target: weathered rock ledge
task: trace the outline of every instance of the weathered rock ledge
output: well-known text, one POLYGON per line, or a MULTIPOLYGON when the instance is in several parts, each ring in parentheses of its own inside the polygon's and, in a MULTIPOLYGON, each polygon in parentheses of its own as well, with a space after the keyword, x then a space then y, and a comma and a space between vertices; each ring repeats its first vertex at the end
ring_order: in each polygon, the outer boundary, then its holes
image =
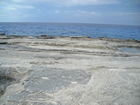
POLYGON ((0 37, 0 105, 139 105, 140 101, 140 48, 140 41, 134 40, 122 40, 118 39, 98 38, 95 39, 87 37, 67 37, 42 35, 37 37, 27 36, 7 36, 3 33, 0 37))

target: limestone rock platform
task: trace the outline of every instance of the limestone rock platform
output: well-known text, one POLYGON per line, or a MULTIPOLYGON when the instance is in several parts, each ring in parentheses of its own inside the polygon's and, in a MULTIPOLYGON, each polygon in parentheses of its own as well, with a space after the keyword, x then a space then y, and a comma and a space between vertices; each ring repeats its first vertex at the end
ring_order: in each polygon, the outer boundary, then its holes
POLYGON ((140 105, 140 41, 134 40, 126 40, 116 39, 102 38, 76 37, 63 37, 59 36, 55 37, 44 35, 38 37, 26 36, 12 36, 0 35, 0 105, 140 105))

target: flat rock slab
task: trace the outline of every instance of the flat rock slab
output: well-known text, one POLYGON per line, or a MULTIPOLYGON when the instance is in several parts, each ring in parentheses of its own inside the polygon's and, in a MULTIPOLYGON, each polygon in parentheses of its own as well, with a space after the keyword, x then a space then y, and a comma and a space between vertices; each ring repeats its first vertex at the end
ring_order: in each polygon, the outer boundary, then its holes
POLYGON ((84 84, 88 82, 90 79, 91 77, 92 76, 83 71, 77 70, 69 70, 57 69, 41 67, 38 65, 39 66, 32 67, 31 71, 32 70, 36 69, 34 70, 37 70, 31 74, 25 81, 25 82, 24 86, 25 90, 32 92, 44 91, 48 91, 49 93, 58 91, 59 89, 64 88, 65 88, 71 84, 84 84))
MULTIPOLYGON (((48 100, 55 99, 51 96, 47 95, 48 94, 56 93, 60 90, 62 89, 66 89, 69 85, 73 84, 76 85, 80 84, 84 84, 88 83, 91 78, 91 75, 86 73, 86 72, 78 70, 68 70, 56 69, 41 67, 37 66, 33 66, 32 69, 32 71, 34 67, 35 71, 25 80, 24 85, 24 90, 19 93, 10 95, 8 100, 12 102, 13 101, 22 102, 26 102, 27 104, 26 100, 30 100, 35 101, 39 99, 40 97, 43 100, 47 98, 48 100)), ((54 104, 50 102, 46 102, 41 104, 46 105, 56 105, 56 101, 55 104, 54 104)), ((41 103, 38 103, 34 102, 31 104, 36 105, 40 105, 41 103)), ((57 105, 60 105, 58 102, 57 105)))
POLYGON ((87 37, 53 37, 43 36, 36 38, 32 37, 16 36, 1 36, 0 41, 0 60, 0 105, 139 105, 140 101, 140 50, 140 41, 130 40, 111 39, 103 38, 92 39, 87 37))

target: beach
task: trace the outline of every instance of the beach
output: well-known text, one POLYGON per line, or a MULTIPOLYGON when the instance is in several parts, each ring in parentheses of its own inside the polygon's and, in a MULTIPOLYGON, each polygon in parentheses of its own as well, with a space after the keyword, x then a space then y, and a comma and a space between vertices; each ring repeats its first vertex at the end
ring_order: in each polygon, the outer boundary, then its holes
POLYGON ((1 34, 0 37, 0 96, 0 105, 139 105, 140 101, 140 41, 136 40, 127 40, 99 37, 101 38, 93 38, 81 36, 72 37, 68 36, 54 36, 42 35, 37 37, 29 36, 6 36, 5 34, 1 34))

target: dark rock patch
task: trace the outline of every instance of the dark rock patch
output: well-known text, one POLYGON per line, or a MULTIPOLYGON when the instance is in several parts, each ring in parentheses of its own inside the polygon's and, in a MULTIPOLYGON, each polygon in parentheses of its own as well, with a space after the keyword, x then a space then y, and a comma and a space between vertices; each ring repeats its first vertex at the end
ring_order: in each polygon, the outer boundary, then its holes
POLYGON ((5 33, 0 33, 0 36, 5 36, 5 33))
POLYGON ((41 90, 43 91, 47 91, 51 93, 57 92, 59 90, 63 87, 65 87, 65 88, 69 86, 69 85, 74 83, 75 84, 85 84, 90 80, 91 76, 91 75, 84 72, 85 71, 75 70, 71 70, 55 69, 51 69, 50 67, 50 69, 42 67, 40 69, 39 66, 37 66, 34 68, 38 71, 36 71, 25 80, 25 82, 24 86, 25 90, 30 90, 28 91, 36 92, 41 90), (40 70, 37 70, 38 69, 40 70))
POLYGON ((6 88, 10 85, 16 80, 10 77, 6 76, 0 74, 0 96, 2 96, 5 92, 6 88))
POLYGON ((37 36, 37 38, 42 39, 54 39, 55 37, 54 36, 46 35, 39 35, 41 36, 37 36))
POLYGON ((0 42, 0 44, 9 44, 6 42, 0 42))

